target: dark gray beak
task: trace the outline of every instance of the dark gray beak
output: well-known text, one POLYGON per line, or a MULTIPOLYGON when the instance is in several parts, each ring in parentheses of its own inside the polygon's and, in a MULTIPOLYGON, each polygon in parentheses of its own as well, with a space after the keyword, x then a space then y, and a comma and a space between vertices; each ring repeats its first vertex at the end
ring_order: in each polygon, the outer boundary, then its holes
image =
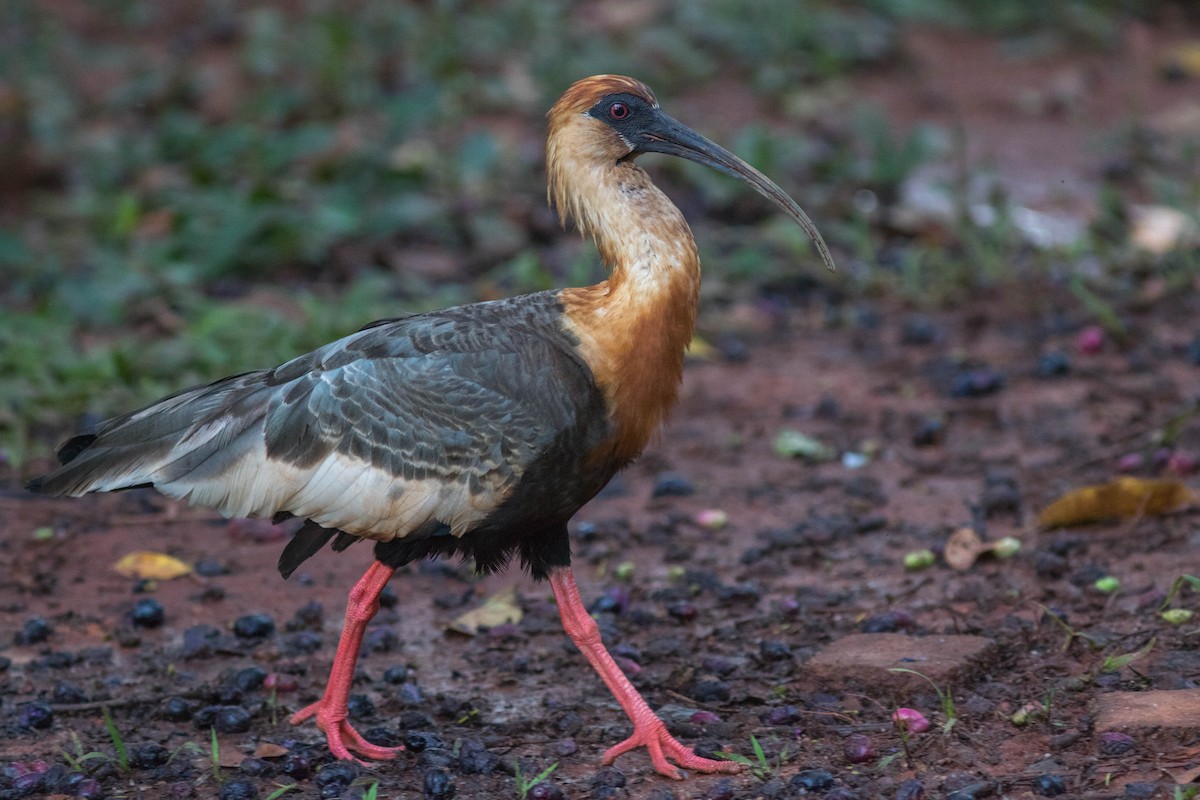
POLYGON ((827 246, 814 224, 798 204, 770 179, 735 155, 667 115, 656 111, 654 123, 644 126, 633 138, 634 153, 651 152, 669 154, 702 164, 747 183, 782 209, 806 231, 824 262, 831 271, 837 269, 827 246))

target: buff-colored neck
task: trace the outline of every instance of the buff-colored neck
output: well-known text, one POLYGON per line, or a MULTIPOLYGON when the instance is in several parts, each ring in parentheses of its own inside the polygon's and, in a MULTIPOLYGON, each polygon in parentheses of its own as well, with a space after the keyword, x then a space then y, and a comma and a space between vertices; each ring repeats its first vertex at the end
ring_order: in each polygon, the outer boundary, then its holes
POLYGON ((573 219, 583 234, 592 236, 611 276, 595 286, 562 291, 566 325, 580 338, 580 350, 606 396, 615 427, 610 456, 622 465, 637 456, 655 433, 677 396, 686 350, 693 334, 700 281, 700 266, 694 239, 681 213, 633 161, 618 161, 590 151, 584 144, 552 138, 548 147, 551 195, 561 215, 573 219))

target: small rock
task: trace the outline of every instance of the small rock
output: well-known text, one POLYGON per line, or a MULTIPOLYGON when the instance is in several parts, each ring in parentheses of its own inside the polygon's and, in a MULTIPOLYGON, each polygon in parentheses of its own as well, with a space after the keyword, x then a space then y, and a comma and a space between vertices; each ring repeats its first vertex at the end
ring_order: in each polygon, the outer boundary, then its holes
POLYGON ((1099 738, 1099 749, 1102 754, 1108 756, 1116 756, 1123 755, 1133 750, 1135 746, 1133 738, 1123 733, 1115 731, 1108 731, 1101 734, 1099 738))
POLYGON ((275 623, 267 614, 255 613, 241 616, 233 623, 233 632, 241 640, 260 640, 275 634, 275 623))
POLYGON ((823 769, 808 769, 800 772, 793 776, 789 783, 791 787, 808 791, 822 791, 832 788, 835 782, 834 777, 831 772, 823 769))
POLYGON ((1035 777, 1033 784, 1033 789, 1039 796, 1046 797, 1057 797, 1066 793, 1066 786, 1064 781, 1060 777, 1049 774, 1042 774, 1035 777))
POLYGON ((44 643, 52 634, 55 630, 47 621, 40 617, 35 617, 27 620, 20 631, 14 637, 14 644, 19 645, 30 645, 44 643))
POLYGON ((423 783, 423 795, 428 800, 447 800, 455 796, 456 790, 454 784, 450 777, 443 769, 431 769, 425 772, 423 783))
POLYGON ((693 495, 695 491, 694 485, 687 479, 680 475, 673 473, 662 473, 657 479, 652 492, 652 498, 669 497, 680 497, 693 495))
POLYGON ((258 796, 258 792, 253 784, 247 781, 238 780, 234 780, 226 783, 221 786, 218 794, 219 800, 257 800, 258 796))
POLYGON ((1070 374, 1071 368, 1069 357, 1061 351, 1048 351, 1039 357, 1036 368, 1036 377, 1046 379, 1060 377, 1070 374))

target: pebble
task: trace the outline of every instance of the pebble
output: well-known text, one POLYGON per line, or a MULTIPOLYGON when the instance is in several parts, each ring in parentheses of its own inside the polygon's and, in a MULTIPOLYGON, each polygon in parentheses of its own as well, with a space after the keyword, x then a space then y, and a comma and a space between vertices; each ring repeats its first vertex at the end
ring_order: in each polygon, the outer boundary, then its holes
POLYGON ((368 696, 364 694, 353 694, 348 697, 347 707, 349 718, 356 720, 361 720, 375 716, 376 712, 376 708, 374 704, 368 696))
POLYGON ((237 780, 233 780, 222 785, 219 791, 218 796, 219 800, 257 800, 258 796, 258 792, 253 784, 247 781, 237 780))
POLYGON ((689 496, 695 493, 695 487, 689 480, 682 476, 674 473, 664 473, 659 475, 652 491, 652 498, 689 496))
POLYGON ((285 655, 308 655, 320 649, 323 643, 323 639, 318 633, 306 630, 286 634, 283 638, 282 649, 285 655))
POLYGON ((1066 793, 1066 786, 1064 781, 1057 776, 1049 774, 1042 774, 1034 778, 1033 785, 1033 789, 1039 796, 1046 797, 1057 797, 1066 793))
POLYGON ((917 627, 916 622, 911 613, 901 610, 893 610, 874 615, 864 621, 862 629, 864 633, 892 633, 901 630, 911 630, 917 627))
POLYGON ((425 772, 423 783, 423 795, 428 800, 448 800, 454 796, 456 790, 453 782, 450 777, 444 770, 435 768, 425 772))
POLYGON ((1061 377, 1070 374, 1071 368, 1069 356, 1061 351, 1049 351, 1039 356, 1035 372, 1036 376, 1043 379, 1061 377))
POLYGON ((823 769, 806 769, 793 776, 789 783, 791 787, 808 791, 822 791, 830 789, 834 786, 835 780, 832 773, 823 769))
POLYGON ((194 573, 201 577, 216 577, 228 574, 229 570, 226 566, 216 559, 210 558, 201 558, 194 564, 193 569, 194 573))
POLYGON ((794 725, 802 719, 802 713, 794 706, 789 705, 785 706, 778 706, 770 709, 763 713, 760 718, 765 725, 772 726, 787 726, 794 725))
POLYGON ((271 617, 265 614, 256 613, 241 616, 233 623, 233 632, 241 640, 259 640, 264 639, 274 634, 276 627, 271 617))
POLYGON ((202 708, 193 714, 193 723, 200 729, 211 727, 215 728, 218 733, 242 733, 250 730, 250 714, 244 709, 239 706, 221 705, 215 705, 202 708))
POLYGON ((165 610, 159 601, 153 598, 141 598, 134 603, 131 615, 132 624, 137 627, 148 628, 157 628, 163 624, 165 617, 165 610))
POLYGON ((1158 784, 1146 782, 1129 782, 1125 787, 1123 797, 1133 800, 1148 800, 1157 796, 1159 787, 1158 784))
POLYGON ((307 753, 293 751, 284 756, 280 764, 280 769, 283 773, 291 778, 298 780, 303 780, 310 776, 312 771, 312 765, 310 757, 307 753))
POLYGON ((792 656, 791 648, 784 642, 780 640, 762 640, 759 647, 760 655, 764 661, 771 662, 790 660, 792 656))
POLYGON ((1135 746, 1135 742, 1132 737, 1120 732, 1114 731, 1100 733, 1099 742, 1099 749, 1102 754, 1108 756, 1117 756, 1126 754, 1133 750, 1135 746))
POLYGON ((1005 377, 997 371, 989 368, 977 368, 958 375, 953 381, 949 393, 952 398, 973 398, 984 397, 996 393, 1005 386, 1005 377))
POLYGON ((128 753, 129 761, 135 768, 147 769, 163 765, 170 759, 170 750, 155 742, 146 742, 130 748, 128 753))
POLYGON ((700 703, 723 702, 729 700, 731 693, 731 689, 728 683, 719 679, 713 678, 711 679, 698 681, 691 690, 691 698, 700 703))
POLYGON ((933 417, 927 417, 920 420, 912 437, 912 444, 916 447, 927 447, 941 444, 945 437, 945 424, 941 419, 933 417))
POLYGON ((88 698, 86 693, 82 688, 70 683, 60 680, 55 685, 51 694, 51 699, 57 704, 73 704, 86 702, 88 698))
POLYGON ((40 617, 35 617, 27 620, 20 631, 14 635, 14 643, 18 645, 30 645, 44 643, 52 634, 55 630, 47 621, 40 617))
POLYGON ((417 731, 410 731, 405 735, 403 743, 407 751, 415 753, 419 753, 429 749, 437 749, 444 748, 444 743, 439 737, 432 733, 417 731))

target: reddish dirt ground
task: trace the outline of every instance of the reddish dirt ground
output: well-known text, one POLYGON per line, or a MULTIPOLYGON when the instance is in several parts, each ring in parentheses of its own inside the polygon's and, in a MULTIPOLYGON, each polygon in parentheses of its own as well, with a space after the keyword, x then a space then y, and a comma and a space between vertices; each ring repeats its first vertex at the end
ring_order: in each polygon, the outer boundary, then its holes
MULTIPOLYGON (((623 756, 612 771, 598 769, 601 750, 623 736, 625 721, 561 631, 547 589, 511 573, 477 581, 452 564, 409 568, 393 582, 397 603, 380 614, 355 688, 375 706, 359 726, 431 734, 443 744, 360 773, 380 782, 381 797, 419 797, 429 772, 441 768, 462 797, 516 797, 510 764, 520 759, 526 776, 557 762, 551 782, 574 797, 800 797, 790 782, 822 768, 858 797, 891 797, 915 779, 934 797, 974 782, 992 787, 967 796, 1037 797, 1051 775, 1074 797, 1167 796, 1122 794, 1127 783, 1164 786, 1195 763, 1200 725, 1164 736, 1134 732, 1130 750, 1114 754, 1092 722, 1098 696, 1115 690, 1191 688, 1200 675, 1194 630, 1160 620, 1156 604, 1180 573, 1196 573, 1196 511, 1053 532, 1036 530, 1034 513, 1064 490, 1109 478, 1120 455, 1150 449, 1150 436, 1193 403, 1198 375, 1185 350, 1200 304, 1192 293, 1133 318, 1130 342, 1088 356, 1074 353, 1076 326, 1043 291, 1023 297, 985 298, 971 311, 917 317, 886 308, 812 306, 777 318, 775 334, 747 346, 743 361, 696 362, 687 370, 681 405, 659 443, 577 518, 576 559, 585 596, 603 599, 599 616, 609 644, 635 666, 635 681, 687 742, 749 754, 751 735, 782 762, 768 779, 693 777, 678 786, 653 775, 643 754, 623 756), (920 681, 873 684, 869 674, 813 677, 805 662, 829 643, 863 630, 895 630, 909 635, 976 634, 996 642, 985 662, 949 679, 959 718, 949 735, 933 731, 912 737, 907 757, 888 716, 900 704, 944 722, 934 691, 920 681), (905 571, 905 552, 942 546, 951 530, 973 524, 989 541, 1009 534, 1023 540, 1020 555, 957 572, 940 562, 926 571, 905 571), (512 585, 525 618, 474 638, 445 632, 454 616, 512 585), (774 438, 785 427, 804 431, 841 451, 873 453, 862 467, 786 459, 773 452, 774 438), (856 766, 843 752, 851 733, 869 734, 878 757, 856 766), (1035 374, 1041 354, 1069 353, 1070 373, 1046 379, 1035 374), (1050 713, 1018 729, 1010 716, 1027 703, 1050 704, 1050 713), (1114 672, 1101 672, 1105 657, 1135 652, 1153 641, 1147 656, 1114 672), (728 513, 729 525, 714 531, 695 524, 697 512, 716 508, 728 513), (673 474, 695 489, 689 496, 651 496, 673 474), (1068 634, 1042 610, 1051 609, 1098 644, 1068 634), (951 396, 983 387, 991 369, 1004 384, 979 396, 951 396), (1092 588, 1103 574, 1121 580, 1112 596, 1092 588)), ((28 499, 12 484, 0 500, 3 530, 0 626, 8 643, 35 617, 54 628, 45 642, 4 647, 4 757, 54 760, 81 747, 112 752, 98 709, 107 704, 131 751, 155 742, 175 759, 125 773, 102 767, 102 784, 111 795, 213 797, 219 790, 206 765, 210 730, 184 713, 168 720, 169 698, 184 698, 189 713, 211 705, 238 705, 250 712, 249 730, 219 736, 228 763, 268 742, 323 763, 320 738, 313 726, 290 727, 284 717, 320 691, 336 639, 344 594, 370 557, 366 546, 317 557, 287 583, 274 574, 281 532, 222 520, 142 492, 64 502, 28 499), (164 550, 192 564, 213 563, 225 574, 160 582, 146 595, 110 568, 121 555, 136 549, 164 550), (232 634, 233 621, 249 613, 266 613, 278 629, 259 641, 232 634), (293 677, 298 689, 273 695, 239 672, 252 667, 293 677), (166 609, 162 627, 135 628, 130 609, 148 595, 166 609), (19 725, 35 700, 55 712, 45 729, 19 725), (205 624, 220 636, 199 649, 184 632, 205 624), (48 542, 32 539, 43 525, 55 531, 48 542), (315 600, 325 613, 296 613, 315 600)), ((255 781, 261 796, 288 782, 283 757, 271 757, 255 781)), ((1200 434, 1192 416, 1177 447, 1197 452, 1200 434)), ((310 776, 300 781, 303 796, 318 796, 310 776)), ((245 771, 229 768, 223 779, 245 779, 245 771)))
MULTIPOLYGON (((576 518, 575 549, 581 588, 634 681, 686 743, 749 755, 753 736, 768 756, 770 769, 727 779, 692 775, 680 785, 654 775, 639 751, 602 770, 599 755, 629 731, 625 719, 560 629, 548 589, 513 572, 479 580, 454 563, 408 567, 393 583, 395 601, 374 623, 356 685, 360 729, 411 745, 395 761, 339 775, 313 725, 290 727, 285 717, 321 691, 340 626, 345 593, 370 559, 367 546, 316 557, 286 583, 274 572, 285 531, 224 520, 144 491, 64 502, 30 498, 10 472, 0 484, 0 761, 66 763, 97 750, 83 765, 108 797, 234 797, 230 785, 244 780, 261 798, 295 782, 294 797, 357 797, 374 780, 385 797, 519 797, 513 764, 527 777, 557 763, 547 783, 572 798, 675 798, 1166 797, 1200 765, 1200 726, 1131 728, 1128 741, 1096 726, 1100 701, 1118 691, 1195 690, 1200 671, 1196 623, 1172 626, 1157 614, 1164 594, 1181 574, 1200 575, 1200 517, 1194 509, 1048 532, 1035 527, 1036 512, 1064 491, 1113 477, 1122 456, 1145 454, 1141 475, 1158 474, 1156 432, 1173 431, 1178 452, 1200 454, 1195 355, 1200 292, 1163 297, 1125 316, 1130 335, 1084 355, 1075 344, 1084 321, 1076 301, 1054 287, 1040 285, 974 298, 956 310, 917 315, 890 303, 843 305, 815 292, 783 311, 767 306, 740 309, 759 332, 688 368, 680 405, 659 442, 576 518), (827 646, 863 631, 897 631, 933 648, 939 635, 977 635, 994 642, 983 659, 950 672, 938 687, 954 696, 956 721, 949 733, 936 691, 918 678, 887 680, 849 665, 842 675, 807 668, 827 646), (941 561, 919 572, 904 569, 905 554, 925 547, 939 552, 952 530, 971 525, 987 540, 1017 536, 1021 553, 956 572, 941 561), (110 569, 118 557, 140 548, 169 552, 208 573, 145 586, 110 569), (513 586, 524 618, 471 638, 446 631, 456 616, 513 586), (802 431, 839 451, 866 454, 864 465, 785 459, 773 443, 784 428, 802 431), (905 740, 888 720, 898 705, 920 709, 936 726, 905 740), (108 707, 133 764, 120 770, 100 709, 108 707), (131 610, 146 597, 162 605, 161 626, 135 626, 131 610), (238 637, 237 619, 264 613, 276 630, 238 637), (1051 352, 1066 354, 1066 374, 1041 377, 1038 361, 1051 352), (697 525, 697 514, 713 508, 729 516, 720 530, 697 525), (209 736, 215 721, 224 766, 214 775, 209 736), (1107 672, 1104 660, 1146 648, 1145 656, 1107 672), (1120 581, 1111 595, 1093 587, 1105 575, 1120 581), (1032 703, 1031 721, 1019 728, 1011 717, 1032 703)), ((1066 178, 1087 185, 1099 167, 1029 147, 1064 136, 1085 141, 1078 118, 1059 112, 1006 126, 1004 113, 972 127, 972 147, 1013 161, 1014 175, 1041 174, 1061 164, 1066 178)), ((912 83, 910 103, 899 92, 884 99, 893 112, 957 89, 912 83)), ((1044 63, 1025 80, 1044 84, 1063 65, 1044 63)), ((1174 605, 1196 610, 1196 595, 1186 590, 1174 605)))

